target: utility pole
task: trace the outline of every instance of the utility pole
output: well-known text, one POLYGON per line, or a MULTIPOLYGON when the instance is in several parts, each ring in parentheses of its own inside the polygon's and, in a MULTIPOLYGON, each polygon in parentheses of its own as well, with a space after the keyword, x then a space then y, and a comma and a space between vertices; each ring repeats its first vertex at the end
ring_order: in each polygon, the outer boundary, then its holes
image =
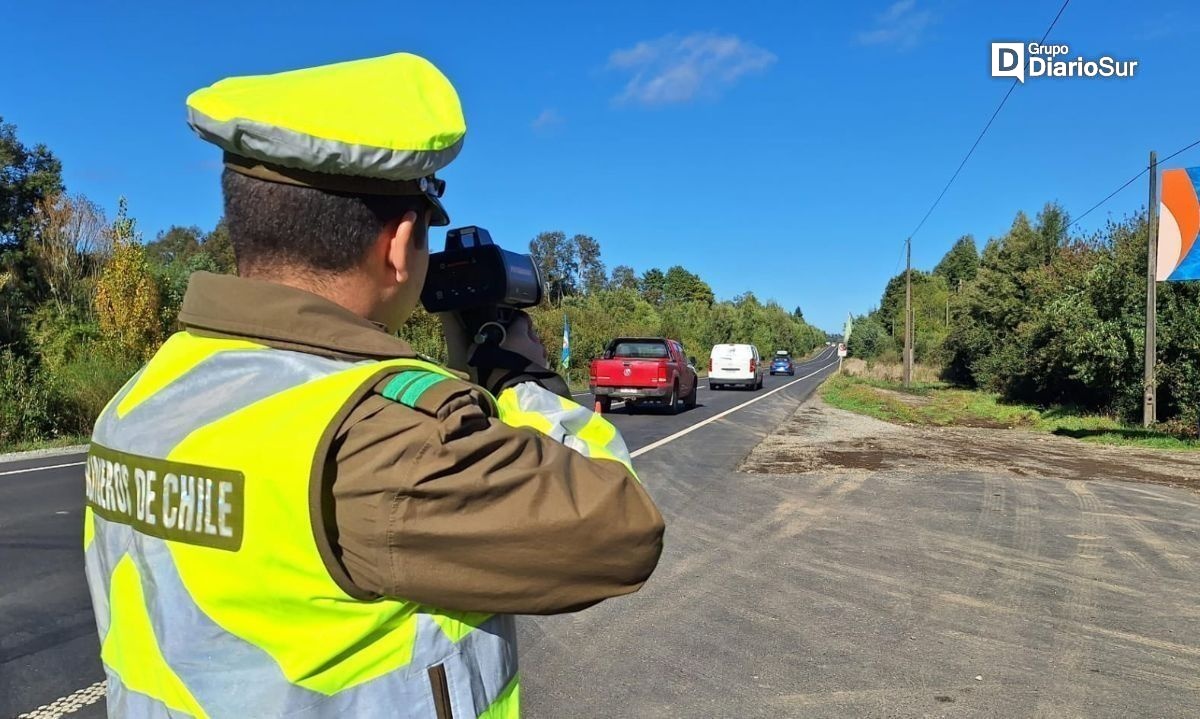
POLYGON ((1156 420, 1156 285, 1158 232, 1157 209, 1157 161, 1155 152, 1151 150, 1149 164, 1148 243, 1146 311, 1143 426, 1150 427, 1156 420))
POLYGON ((911 273, 911 237, 906 242, 905 305, 904 349, 903 358, 903 385, 906 387, 910 386, 912 377, 913 351, 912 302, 911 273))

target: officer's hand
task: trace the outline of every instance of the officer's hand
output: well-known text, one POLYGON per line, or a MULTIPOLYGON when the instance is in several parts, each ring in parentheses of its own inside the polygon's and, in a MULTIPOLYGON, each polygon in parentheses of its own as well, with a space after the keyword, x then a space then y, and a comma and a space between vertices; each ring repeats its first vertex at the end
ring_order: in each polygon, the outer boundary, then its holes
POLYGON ((548 359, 545 347, 534 331, 532 321, 523 313, 517 313, 506 329, 505 340, 498 346, 471 346, 472 375, 476 382, 496 396, 509 387, 526 382, 533 382, 563 397, 570 397, 570 391, 563 379, 548 368, 548 359))
POLYGON ((501 348, 522 356, 539 367, 548 367, 548 361, 546 348, 534 330, 532 321, 524 312, 518 312, 512 322, 508 325, 505 340, 500 344, 501 348))
POLYGON ((441 321, 447 346, 447 366, 453 369, 464 372, 468 372, 468 361, 473 348, 472 344, 473 338, 469 336, 459 316, 454 313, 439 313, 438 316, 441 321))

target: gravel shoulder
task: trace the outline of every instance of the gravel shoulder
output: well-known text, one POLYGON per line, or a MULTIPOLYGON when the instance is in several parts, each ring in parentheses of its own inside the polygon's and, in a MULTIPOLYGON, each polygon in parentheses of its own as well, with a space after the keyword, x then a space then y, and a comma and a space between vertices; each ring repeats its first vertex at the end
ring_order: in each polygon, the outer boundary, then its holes
POLYGON ((1194 454, 1104 447, 1024 431, 905 427, 831 408, 814 396, 749 454, 738 470, 771 482, 791 482, 793 492, 776 507, 792 558, 771 570, 806 619, 797 642, 793 692, 778 695, 776 706, 787 716, 1200 717, 1200 615, 1194 598, 1200 590, 1200 464, 1194 454))
POLYGON ((1023 477, 1068 480, 1092 480, 1103 479, 1152 483, 1200 489, 1200 455, 1194 452, 1140 449, 1086 443, 1070 438, 1016 429, 915 427, 898 425, 830 407, 818 397, 813 397, 773 434, 764 439, 741 467, 743 471, 780 474, 851 469, 929 471, 965 470, 998 472, 1023 477))

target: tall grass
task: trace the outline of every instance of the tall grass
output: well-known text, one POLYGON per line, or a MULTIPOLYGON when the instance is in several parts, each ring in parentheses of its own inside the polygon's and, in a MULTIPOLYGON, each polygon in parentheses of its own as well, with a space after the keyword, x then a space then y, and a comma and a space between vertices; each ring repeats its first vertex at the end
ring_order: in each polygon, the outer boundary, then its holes
POLYGON ((64 361, 52 374, 29 358, 21 357, 8 350, 0 351, 0 451, 10 451, 38 445, 50 445, 89 436, 94 421, 111 398, 138 368, 138 363, 106 349, 99 343, 89 343, 75 356, 64 361))
MULTIPOLYGON (((901 382, 903 378, 903 363, 880 360, 864 360, 856 358, 848 358, 843 363, 842 372, 849 376, 888 382, 901 382)), ((913 381, 925 384, 936 383, 940 381, 940 370, 934 366, 915 362, 913 369, 913 381)))

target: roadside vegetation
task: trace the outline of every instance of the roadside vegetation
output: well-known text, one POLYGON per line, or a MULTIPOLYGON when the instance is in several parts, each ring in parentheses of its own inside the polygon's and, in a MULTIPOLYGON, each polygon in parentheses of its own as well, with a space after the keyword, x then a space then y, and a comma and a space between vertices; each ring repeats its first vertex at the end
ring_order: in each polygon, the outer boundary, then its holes
MULTIPOLYGON (((235 268, 232 247, 223 221, 209 229, 173 226, 146 242, 122 198, 115 218, 108 218, 98 204, 81 195, 67 194, 60 162, 46 146, 22 144, 15 127, 0 120, 0 452, 76 442, 90 434, 92 423, 108 401, 176 328, 176 318, 190 274, 199 270, 230 274, 235 268)), ((586 235, 544 232, 529 247, 550 287, 546 303, 532 312, 536 328, 549 348, 551 364, 558 363, 564 316, 571 322, 571 365, 568 374, 575 387, 586 382, 587 364, 615 334, 667 336, 679 339, 704 368, 711 345, 723 341, 756 342, 764 353, 783 347, 800 356, 826 341, 825 333, 806 323, 798 307, 791 312, 747 293, 728 301, 718 301, 706 281, 681 266, 637 272, 625 265, 606 271, 598 241, 586 235)), ((439 320, 419 310, 400 333, 419 352, 439 359, 445 356, 439 320)))
MULTIPOLYGON (((998 406, 1024 406, 1052 413, 1060 433, 1108 430, 1113 436, 1144 440, 1140 423, 1142 407, 1147 219, 1144 212, 1085 236, 1070 234, 1070 220, 1059 206, 1049 203, 1034 220, 1019 212, 1008 232, 987 242, 980 253, 972 236, 961 237, 930 272, 913 270, 913 303, 916 362, 930 366, 933 378, 954 388, 979 391, 998 399, 998 406)), ((1158 284, 1158 425, 1145 441, 1153 443, 1158 436, 1194 440, 1200 418, 1200 282, 1158 284)), ((848 344, 850 355, 877 364, 899 364, 902 349, 904 318, 904 272, 888 280, 877 308, 856 319, 848 344)))
POLYGON ((833 375, 821 386, 821 397, 831 406, 899 424, 944 427, 971 427, 1005 429, 1023 429, 1107 444, 1182 450, 1200 450, 1200 440, 1169 431, 1133 426, 1111 416, 1090 413, 1074 408, 1053 407, 1041 408, 1025 404, 1007 402, 997 393, 957 387, 935 379, 937 370, 918 364, 912 385, 905 389, 899 379, 900 365, 893 363, 869 363, 852 359, 844 365, 842 374, 833 375))

